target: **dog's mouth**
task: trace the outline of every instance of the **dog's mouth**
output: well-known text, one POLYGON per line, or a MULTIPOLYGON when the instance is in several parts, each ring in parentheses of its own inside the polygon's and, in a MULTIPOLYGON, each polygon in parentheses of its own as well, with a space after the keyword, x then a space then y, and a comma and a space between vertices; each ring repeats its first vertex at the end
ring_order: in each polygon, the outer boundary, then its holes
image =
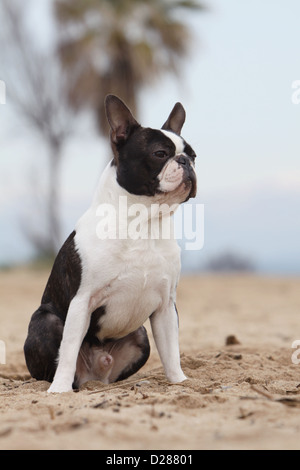
POLYGON ((191 171, 190 173, 184 181, 183 181, 185 185, 187 191, 189 191, 187 198, 185 201, 189 200, 188 199, 196 197, 197 191, 197 179, 194 171, 191 171))
POLYGON ((158 189, 160 193, 171 193, 175 195, 177 193, 185 201, 196 196, 197 186, 197 181, 195 171, 193 165, 186 156, 179 155, 168 162, 161 172, 158 177, 159 183, 158 189))
POLYGON ((183 177, 179 183, 176 188, 170 191, 163 191, 157 190, 157 196, 160 202, 163 203, 167 201, 171 204, 175 203, 177 204, 181 204, 196 196, 197 188, 196 175, 191 176, 183 177))
POLYGON ((191 164, 187 165, 186 164, 182 167, 183 169, 182 180, 180 184, 183 188, 185 194, 185 198, 183 202, 185 202, 190 199, 196 197, 197 189, 197 180, 194 168, 191 164))

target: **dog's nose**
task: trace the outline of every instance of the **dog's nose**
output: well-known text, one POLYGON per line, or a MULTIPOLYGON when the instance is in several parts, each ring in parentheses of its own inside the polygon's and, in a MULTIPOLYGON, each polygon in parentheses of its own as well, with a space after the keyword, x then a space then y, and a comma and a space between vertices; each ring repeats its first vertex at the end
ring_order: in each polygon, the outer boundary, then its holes
POLYGON ((183 165, 187 165, 189 164, 189 160, 187 156, 185 155, 179 155, 178 159, 177 157, 177 162, 183 165))

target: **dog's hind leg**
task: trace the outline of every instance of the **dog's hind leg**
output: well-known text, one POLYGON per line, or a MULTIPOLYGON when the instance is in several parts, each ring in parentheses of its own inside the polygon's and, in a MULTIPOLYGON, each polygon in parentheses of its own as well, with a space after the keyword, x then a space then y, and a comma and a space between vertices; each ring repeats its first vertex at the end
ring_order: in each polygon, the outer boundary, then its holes
POLYGON ((110 383, 125 379, 139 370, 146 362, 150 353, 150 347, 146 330, 143 326, 125 337, 117 340, 109 340, 102 343, 95 338, 95 341, 92 343, 85 340, 82 345, 78 356, 77 363, 74 386, 78 387, 89 380, 98 380, 104 383, 110 383))
POLYGON ((111 373, 109 377, 109 383, 117 381, 123 380, 137 372, 146 362, 148 360, 150 353, 150 346, 146 329, 142 326, 125 337, 114 342, 108 350, 113 357, 114 361, 114 365, 111 373))
POLYGON ((24 346, 24 351, 26 363, 29 371, 32 377, 38 380, 45 380, 51 382, 53 379, 57 366, 58 353, 62 337, 64 325, 62 320, 57 316, 52 307, 51 304, 40 305, 38 310, 32 315, 28 330, 28 334, 24 346))

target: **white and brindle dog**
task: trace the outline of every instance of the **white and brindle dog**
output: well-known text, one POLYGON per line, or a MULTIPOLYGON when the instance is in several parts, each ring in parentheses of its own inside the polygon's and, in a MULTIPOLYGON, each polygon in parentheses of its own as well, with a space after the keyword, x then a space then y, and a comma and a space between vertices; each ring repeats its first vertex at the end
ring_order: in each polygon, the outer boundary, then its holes
POLYGON ((99 216, 103 208, 114 207, 117 219, 128 225, 133 219, 135 204, 142 204, 148 216, 138 220, 141 225, 163 219, 165 214, 151 209, 158 206, 173 207, 196 195, 196 177, 194 167, 195 153, 180 135, 185 119, 185 112, 180 102, 176 104, 161 130, 141 127, 125 104, 116 96, 108 95, 105 102, 107 118, 111 128, 110 137, 114 157, 102 174, 92 205, 79 220, 75 229, 64 243, 56 258, 38 310, 32 315, 24 348, 27 366, 34 379, 52 381, 49 392, 67 392, 89 380, 98 380, 109 383, 124 379, 139 370, 146 362, 150 353, 148 337, 143 325, 149 317, 154 338, 168 381, 175 383, 187 379, 181 369, 178 336, 178 317, 176 307, 176 289, 180 272, 180 250, 173 235, 167 239, 161 236, 137 237, 120 236, 120 226, 115 237, 104 237, 99 234, 99 216), (121 197, 126 197, 128 214, 121 213, 120 204, 121 197))

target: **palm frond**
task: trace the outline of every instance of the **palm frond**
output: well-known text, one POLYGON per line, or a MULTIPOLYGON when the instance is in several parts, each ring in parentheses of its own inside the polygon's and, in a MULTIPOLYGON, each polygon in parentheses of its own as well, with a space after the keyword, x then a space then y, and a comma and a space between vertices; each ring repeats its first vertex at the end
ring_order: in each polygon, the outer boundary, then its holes
POLYGON ((103 110, 103 99, 107 93, 117 94, 124 99, 132 110, 136 110, 137 93, 143 86, 160 77, 167 71, 179 76, 180 61, 187 53, 191 38, 190 30, 178 14, 178 10, 200 11, 205 9, 204 2, 197 0, 55 0, 55 13, 59 23, 63 26, 61 43, 59 49, 60 58, 70 77, 70 87, 69 94, 71 102, 76 106, 83 106, 89 103, 95 111, 100 131, 107 131, 105 116, 103 110))

